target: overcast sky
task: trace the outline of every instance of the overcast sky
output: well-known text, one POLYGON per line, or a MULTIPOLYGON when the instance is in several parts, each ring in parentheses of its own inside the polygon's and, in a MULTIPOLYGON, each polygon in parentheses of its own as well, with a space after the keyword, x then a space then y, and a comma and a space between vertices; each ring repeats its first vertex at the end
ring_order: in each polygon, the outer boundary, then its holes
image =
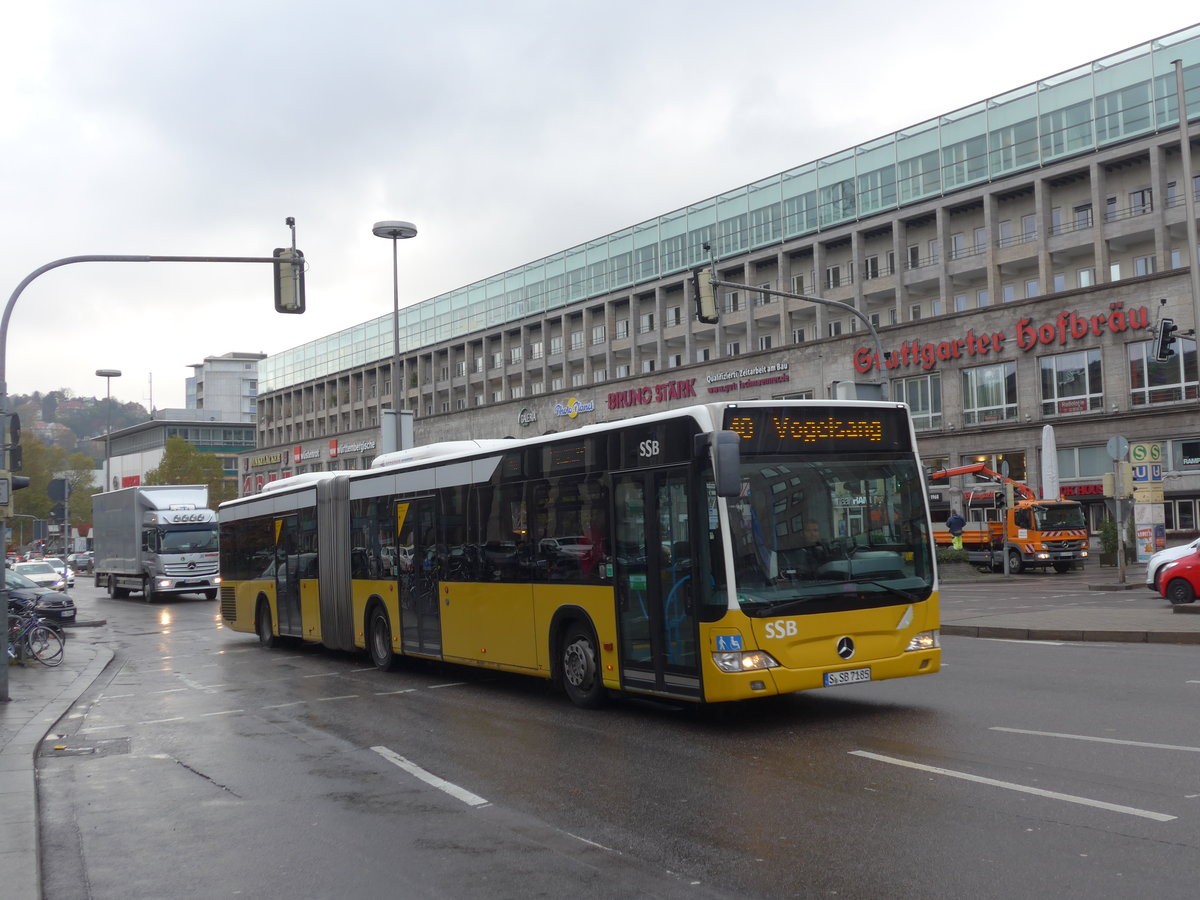
POLYGON ((112 384, 113 398, 163 408, 184 407, 189 364, 232 351, 275 353, 389 312, 392 304, 391 245, 370 233, 374 221, 399 218, 417 224, 419 236, 400 245, 400 303, 415 302, 1200 21, 1195 3, 1064 2, 948 3, 661 0, 459 2, 260 0, 43 0, 7 5, 0 52, 0 299, 5 300, 28 274, 53 260, 84 254, 263 256, 291 241, 284 217, 296 217, 298 245, 308 258, 306 315, 275 314, 269 269, 254 265, 87 263, 55 269, 32 282, 16 304, 8 330, 5 388, 10 395, 65 388, 77 396, 104 396, 98 367, 124 371, 112 384))

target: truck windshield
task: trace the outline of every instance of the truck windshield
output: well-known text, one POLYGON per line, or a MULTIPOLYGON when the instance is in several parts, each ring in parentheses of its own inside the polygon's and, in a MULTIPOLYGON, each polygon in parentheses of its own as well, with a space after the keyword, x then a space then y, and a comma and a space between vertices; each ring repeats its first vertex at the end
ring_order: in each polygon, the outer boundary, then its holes
POLYGON ((728 501, 737 595, 744 611, 769 615, 775 606, 810 600, 812 612, 825 611, 831 605, 875 603, 886 605, 927 598, 933 587, 933 575, 922 480, 912 460, 857 459, 842 461, 788 459, 784 462, 758 458, 743 461, 741 497, 728 501))
POLYGON ((215 552, 218 548, 218 535, 215 523, 187 529, 160 530, 158 541, 159 545, 158 552, 167 553, 186 553, 215 552))
POLYGON ((1040 531, 1063 529, 1082 529, 1086 527, 1082 505, 1078 503, 1064 503, 1062 504, 1049 504, 1041 505, 1035 508, 1035 527, 1040 531))

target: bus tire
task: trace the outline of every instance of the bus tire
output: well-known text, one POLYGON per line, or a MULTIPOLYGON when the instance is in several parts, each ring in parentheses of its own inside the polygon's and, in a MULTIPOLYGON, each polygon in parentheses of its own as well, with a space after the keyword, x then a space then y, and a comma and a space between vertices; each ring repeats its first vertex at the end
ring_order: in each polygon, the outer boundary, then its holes
POLYGON ((269 649, 279 646, 279 638, 274 634, 272 617, 268 601, 264 598, 260 598, 256 607, 255 627, 261 647, 269 649))
POLYGON ((1170 581, 1167 585, 1165 591, 1165 595, 1172 605, 1180 605, 1189 604, 1195 602, 1196 596, 1191 584, 1186 580, 1182 578, 1177 578, 1170 581))
POLYGON ((579 708, 594 709, 603 706, 607 699, 607 692, 603 684, 598 660, 597 643, 591 629, 576 619, 567 626, 561 648, 560 676, 562 685, 569 699, 579 708))
POLYGON ((373 663, 380 671, 390 671, 395 669, 398 661, 392 645, 393 639, 389 616, 385 607, 380 602, 373 605, 367 615, 366 639, 367 649, 373 663))

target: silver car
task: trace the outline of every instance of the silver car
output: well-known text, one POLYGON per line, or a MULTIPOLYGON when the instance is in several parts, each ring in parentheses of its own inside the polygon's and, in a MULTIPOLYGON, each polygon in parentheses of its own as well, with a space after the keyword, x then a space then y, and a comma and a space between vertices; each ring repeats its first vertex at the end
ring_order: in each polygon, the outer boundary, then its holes
POLYGON ((39 560, 39 561, 20 562, 13 565, 13 570, 33 582, 39 587, 48 588, 60 591, 65 591, 67 586, 65 579, 56 569, 47 562, 39 560))
POLYGON ((1157 580, 1163 568, 1169 563, 1200 550, 1200 537, 1187 544, 1164 549, 1153 554, 1147 562, 1146 573, 1146 587, 1157 594, 1159 590, 1157 580))

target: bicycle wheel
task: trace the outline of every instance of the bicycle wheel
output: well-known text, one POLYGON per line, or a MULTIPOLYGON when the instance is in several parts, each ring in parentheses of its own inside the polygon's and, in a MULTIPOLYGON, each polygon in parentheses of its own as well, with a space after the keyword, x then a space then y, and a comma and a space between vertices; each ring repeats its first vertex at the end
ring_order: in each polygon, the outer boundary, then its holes
POLYGON ((29 654, 44 665, 51 667, 59 665, 64 658, 64 647, 63 640, 56 632, 46 625, 39 624, 30 629, 26 637, 26 646, 29 654))

